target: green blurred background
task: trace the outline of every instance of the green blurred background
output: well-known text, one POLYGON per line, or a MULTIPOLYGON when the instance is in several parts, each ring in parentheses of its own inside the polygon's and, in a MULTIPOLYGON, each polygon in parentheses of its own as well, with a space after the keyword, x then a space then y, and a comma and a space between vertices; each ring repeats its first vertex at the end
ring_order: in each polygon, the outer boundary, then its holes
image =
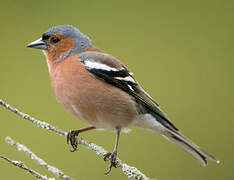
MULTIPOLYGON (((77 27, 91 38, 94 45, 108 52, 123 61, 149 93, 160 104, 162 108, 183 133, 209 152, 221 160, 221 164, 210 163, 205 169, 194 159, 182 150, 158 135, 145 130, 134 128, 130 134, 122 134, 120 140, 119 157, 127 163, 140 169, 149 177, 161 180, 234 179, 234 156, 233 126, 234 92, 233 78, 234 74, 234 32, 234 1, 226 0, 199 0, 189 1, 185 0, 155 1, 112 1, 108 0, 98 1, 91 0, 81 1, 65 1, 49 0, 31 1, 27 0, 15 1, 1 1, 0 12, 1 25, 0 62, 0 97, 24 112, 67 131, 71 129, 85 127, 86 124, 74 118, 63 109, 56 101, 51 91, 47 66, 44 55, 40 51, 26 48, 26 44, 40 37, 43 32, 52 26, 63 24, 71 24, 77 27)), ((50 164, 55 165, 63 171, 76 179, 128 179, 119 169, 114 169, 108 177, 104 175, 108 165, 93 152, 80 145, 80 151, 73 153, 69 153, 70 147, 66 143, 64 138, 40 129, 0 107, 0 153, 12 159, 22 160, 30 167, 44 174, 52 176, 24 155, 5 143, 4 138, 8 135, 27 146, 50 164)), ((81 135, 84 139, 97 143, 112 152, 114 144, 115 133, 106 131, 93 131, 81 135)), ((0 179, 33 179, 32 176, 0 159, 0 179)))

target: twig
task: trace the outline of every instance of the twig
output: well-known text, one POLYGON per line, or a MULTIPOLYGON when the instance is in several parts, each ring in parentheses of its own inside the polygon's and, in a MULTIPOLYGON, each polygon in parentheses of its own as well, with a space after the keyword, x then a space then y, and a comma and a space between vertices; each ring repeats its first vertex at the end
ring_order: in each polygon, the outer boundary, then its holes
POLYGON ((27 154, 31 159, 35 161, 40 165, 44 167, 49 171, 53 173, 55 175, 63 179, 69 180, 73 180, 72 178, 64 174, 62 171, 55 167, 47 164, 44 160, 38 157, 38 156, 25 146, 15 141, 10 137, 9 136, 5 138, 5 141, 9 144, 16 147, 19 150, 17 151, 21 151, 27 154))
POLYGON ((67 134, 67 133, 60 129, 56 128, 53 126, 45 122, 37 120, 34 118, 30 116, 29 115, 19 111, 19 110, 13 107, 5 102, 1 99, 0 100, 0 105, 4 106, 7 109, 22 117, 27 120, 35 124, 37 127, 42 128, 55 132, 60 135, 66 136, 67 134))
MULTIPOLYGON (((60 129, 56 128, 53 126, 45 122, 40 121, 22 112, 8 104, 2 100, 0 98, 0 105, 4 106, 7 109, 13 112, 27 120, 37 125, 37 127, 46 129, 54 132, 60 135, 67 136, 67 133, 60 129)), ((117 167, 121 168, 124 173, 130 178, 134 178, 140 180, 147 180, 150 178, 148 178, 141 172, 136 168, 128 165, 124 163, 118 158, 117 159, 117 167)), ((78 138, 78 143, 83 145, 96 152, 97 155, 102 156, 106 155, 109 152, 102 148, 102 147, 90 142, 88 142, 80 138, 78 138)))
POLYGON ((47 178, 46 176, 42 175, 35 171, 27 167, 23 162, 19 161, 12 160, 2 155, 0 155, 0 159, 1 158, 7 161, 13 165, 25 170, 34 176, 39 179, 46 180, 55 180, 55 178, 47 178))

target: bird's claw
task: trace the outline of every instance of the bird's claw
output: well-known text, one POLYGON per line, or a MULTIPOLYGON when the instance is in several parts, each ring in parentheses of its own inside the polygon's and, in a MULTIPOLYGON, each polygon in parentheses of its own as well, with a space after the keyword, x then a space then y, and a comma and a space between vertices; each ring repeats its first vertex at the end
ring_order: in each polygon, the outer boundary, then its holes
POLYGON ((104 174, 106 175, 110 173, 112 168, 113 167, 117 168, 117 153, 115 152, 112 153, 108 152, 104 157, 104 161, 107 161, 109 158, 110 162, 109 168, 108 171, 104 174))
POLYGON ((79 131, 74 130, 70 130, 67 135, 67 144, 69 144, 70 143, 72 147, 72 150, 69 151, 74 152, 76 151, 78 146, 78 142, 77 138, 79 133, 77 132, 79 131))

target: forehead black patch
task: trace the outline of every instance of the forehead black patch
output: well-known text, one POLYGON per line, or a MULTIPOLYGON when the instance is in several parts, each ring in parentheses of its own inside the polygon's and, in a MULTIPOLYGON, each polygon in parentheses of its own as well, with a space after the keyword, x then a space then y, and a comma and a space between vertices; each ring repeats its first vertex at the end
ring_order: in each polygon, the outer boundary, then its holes
POLYGON ((42 40, 46 40, 49 39, 50 35, 49 33, 44 33, 42 36, 42 40))

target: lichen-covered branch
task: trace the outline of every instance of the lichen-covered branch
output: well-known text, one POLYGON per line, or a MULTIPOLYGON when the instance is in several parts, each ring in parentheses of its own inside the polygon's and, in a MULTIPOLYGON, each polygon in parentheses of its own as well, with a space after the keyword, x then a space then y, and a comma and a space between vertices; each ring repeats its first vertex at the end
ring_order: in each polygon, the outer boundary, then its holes
POLYGON ((30 116, 29 115, 22 112, 8 104, 1 99, 0 100, 0 105, 4 106, 4 107, 12 112, 13 112, 18 115, 31 122, 35 124, 37 127, 42 128, 55 132, 60 135, 66 136, 67 134, 67 133, 60 129, 56 128, 53 126, 45 122, 37 120, 34 118, 30 116))
POLYGON ((24 163, 20 161, 12 160, 2 155, 0 155, 0 159, 1 158, 5 160, 13 165, 18 167, 28 172, 37 178, 43 180, 55 180, 55 178, 49 178, 43 175, 42 175, 35 171, 27 167, 24 163))
MULTIPOLYGON (((45 122, 40 121, 34 118, 29 115, 22 112, 8 104, 2 100, 0 98, 0 105, 4 106, 4 107, 12 112, 13 112, 20 116, 36 125, 37 127, 46 129, 54 132, 60 135, 67 136, 67 133, 62 130, 55 127, 45 122)), ((134 178, 140 180, 146 180, 150 179, 148 178, 141 172, 136 168, 128 165, 124 163, 119 159, 117 159, 117 163, 118 163, 117 167, 121 168, 124 173, 130 178, 134 178)), ((102 147, 90 142, 88 142, 82 139, 78 138, 77 139, 79 144, 81 144, 96 152, 97 155, 103 156, 107 154, 109 152, 102 148, 102 147)))
POLYGON ((5 141, 9 144, 16 147, 18 150, 19 151, 26 153, 32 160, 36 161, 39 165, 44 167, 49 171, 58 177, 62 178, 63 179, 69 180, 73 180, 72 178, 64 174, 62 171, 55 167, 47 164, 44 160, 38 157, 38 156, 25 146, 15 141, 10 137, 9 136, 5 138, 5 141))

